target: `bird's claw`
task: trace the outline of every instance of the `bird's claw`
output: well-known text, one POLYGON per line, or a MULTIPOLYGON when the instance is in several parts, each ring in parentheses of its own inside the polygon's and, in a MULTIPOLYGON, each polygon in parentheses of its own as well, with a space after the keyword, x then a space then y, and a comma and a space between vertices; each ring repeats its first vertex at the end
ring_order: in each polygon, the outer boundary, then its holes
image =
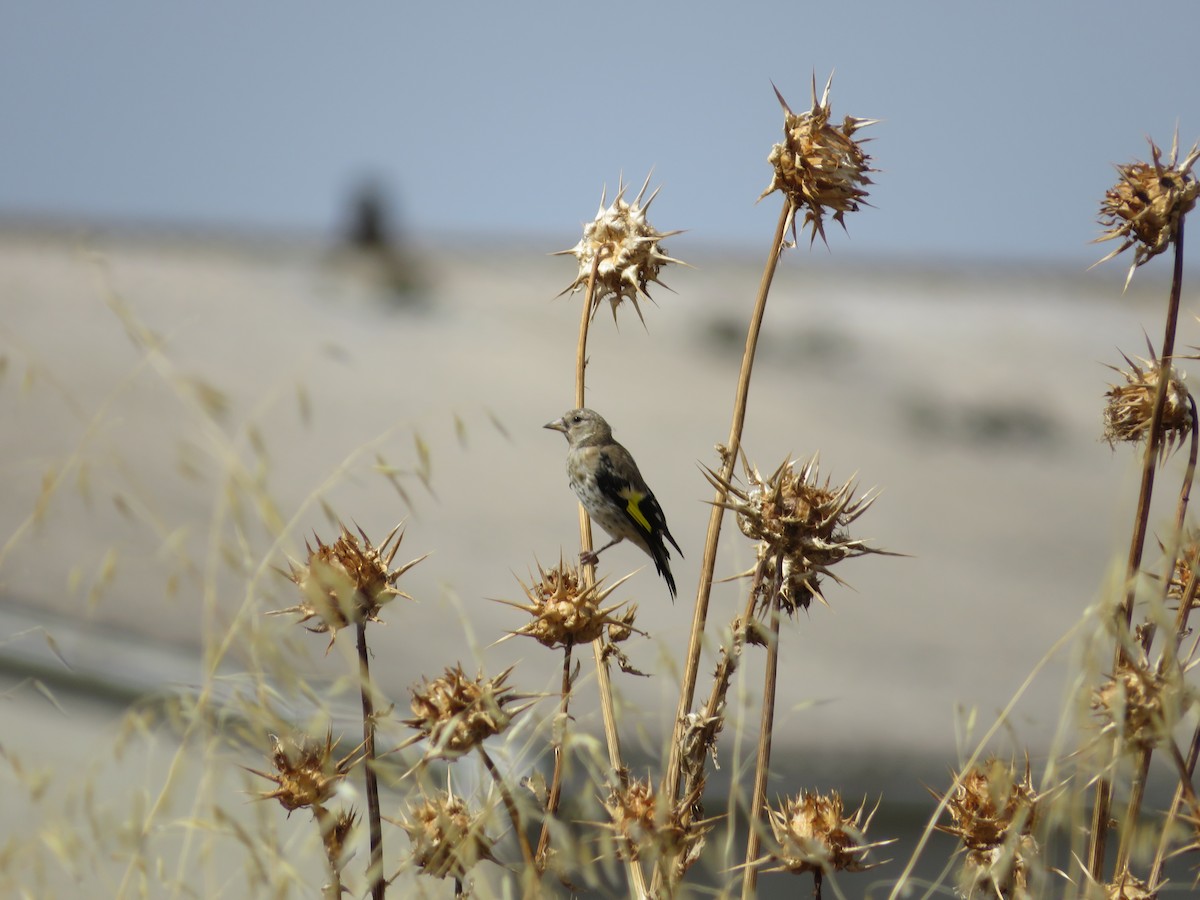
POLYGON ((591 551, 581 551, 580 556, 580 561, 581 565, 589 566, 593 566, 597 565, 599 558, 597 554, 591 551))

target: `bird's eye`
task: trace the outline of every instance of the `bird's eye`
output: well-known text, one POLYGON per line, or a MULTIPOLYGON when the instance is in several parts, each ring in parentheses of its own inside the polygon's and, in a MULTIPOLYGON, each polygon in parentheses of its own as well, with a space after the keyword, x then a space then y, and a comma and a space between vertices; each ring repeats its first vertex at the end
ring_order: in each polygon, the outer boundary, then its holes
POLYGON ((583 417, 580 415, 575 415, 572 420, 576 424, 583 422, 583 417))

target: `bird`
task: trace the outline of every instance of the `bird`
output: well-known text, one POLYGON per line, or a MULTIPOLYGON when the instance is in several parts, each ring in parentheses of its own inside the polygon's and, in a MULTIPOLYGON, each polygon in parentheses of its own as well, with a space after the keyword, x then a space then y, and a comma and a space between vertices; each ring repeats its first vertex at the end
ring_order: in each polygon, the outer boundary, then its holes
POLYGON ((564 434, 569 446, 566 465, 570 486, 589 515, 611 538, 610 542, 594 552, 583 552, 580 556, 581 563, 595 565, 601 552, 628 538, 653 559, 657 571, 666 582, 673 601, 676 595, 676 584, 670 569, 666 540, 683 556, 681 548, 669 530, 662 508, 643 478, 635 461, 627 449, 613 439, 611 427, 604 418, 591 409, 577 407, 543 427, 564 434))

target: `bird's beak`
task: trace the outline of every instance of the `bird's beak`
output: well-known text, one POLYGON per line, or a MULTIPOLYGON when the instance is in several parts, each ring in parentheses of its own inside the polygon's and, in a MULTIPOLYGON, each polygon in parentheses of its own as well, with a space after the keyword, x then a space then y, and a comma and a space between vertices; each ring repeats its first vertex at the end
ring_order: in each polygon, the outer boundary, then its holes
POLYGON ((561 418, 548 423, 542 427, 546 429, 553 430, 566 434, 567 428, 562 418, 561 418))

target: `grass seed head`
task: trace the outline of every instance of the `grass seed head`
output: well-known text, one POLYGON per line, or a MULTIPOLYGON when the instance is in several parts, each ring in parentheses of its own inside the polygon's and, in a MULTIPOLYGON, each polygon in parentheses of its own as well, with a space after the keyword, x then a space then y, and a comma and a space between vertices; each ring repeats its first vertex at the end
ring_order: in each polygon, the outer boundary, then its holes
POLYGON ((554 255, 574 255, 578 261, 578 271, 575 279, 562 293, 574 292, 587 286, 595 261, 599 259, 591 311, 593 317, 603 299, 609 299, 615 322, 617 307, 625 300, 629 300, 644 324, 638 298, 651 299, 648 291, 651 283, 664 284, 658 277, 666 264, 682 262, 671 257, 660 242, 681 231, 659 232, 647 221, 646 215, 649 207, 657 195, 657 190, 643 203, 649 175, 634 201, 628 203, 623 197, 628 186, 620 183, 614 201, 606 208, 604 195, 595 219, 585 225, 582 238, 572 249, 559 251, 554 255))
POLYGON ((1107 229, 1097 242, 1119 239, 1122 244, 1098 262, 1103 262, 1113 258, 1130 247, 1134 247, 1134 257, 1126 281, 1127 285, 1135 269, 1166 250, 1176 240, 1183 217, 1194 207, 1200 186, 1191 171, 1200 155, 1200 145, 1195 145, 1181 162, 1178 158, 1178 136, 1176 132, 1169 160, 1163 162, 1161 149, 1150 140, 1151 162, 1137 161, 1116 167, 1119 177, 1117 183, 1107 191, 1100 207, 1099 222, 1107 229))
POLYGON ((486 833, 484 827, 485 813, 473 814, 462 800, 443 792, 432 798, 425 798, 418 804, 410 805, 401 825, 407 833, 412 845, 412 859, 424 874, 440 879, 450 877, 462 880, 469 869, 482 860, 493 860, 492 849, 495 843, 486 833))
POLYGON ((316 549, 306 542, 308 557, 303 565, 290 560, 290 572, 283 573, 298 586, 302 598, 301 603, 273 614, 299 614, 301 623, 317 620, 315 625, 308 626, 313 632, 330 633, 331 646, 339 630, 349 625, 369 621, 380 621, 379 614, 383 606, 397 597, 412 598, 395 587, 396 580, 426 557, 418 558, 394 570, 390 568, 403 536, 398 524, 379 547, 374 546, 360 528, 361 541, 342 524, 340 536, 330 545, 315 536, 316 549))
POLYGON ((819 872, 826 874, 839 871, 863 871, 877 865, 866 860, 870 850, 890 842, 868 843, 865 833, 871 816, 864 817, 865 803, 849 816, 844 814, 843 800, 836 790, 826 795, 805 791, 793 798, 787 798, 767 811, 777 847, 757 862, 772 866, 765 871, 785 871, 790 873, 819 872))
POLYGON ((783 141, 774 145, 767 159, 774 169, 771 182, 760 196, 760 200, 776 190, 783 192, 791 204, 790 223, 793 247, 796 239, 795 212, 802 209, 804 213, 802 227, 811 227, 810 245, 819 234, 826 243, 824 216, 831 213, 832 219, 845 228, 844 214, 857 210, 868 195, 866 187, 872 183, 867 173, 875 171, 868 165, 870 158, 862 149, 862 141, 854 137, 858 129, 875 124, 874 120, 846 116, 841 125, 831 125, 831 108, 829 96, 832 73, 821 97, 817 100, 815 74, 812 86, 812 109, 795 115, 777 89, 776 93, 785 115, 783 141))
POLYGON ((474 678, 468 677, 459 664, 431 682, 424 679, 419 687, 413 687, 411 705, 415 717, 404 721, 431 742, 430 755, 453 757, 465 753, 491 736, 502 733, 510 723, 513 717, 525 708, 509 709, 510 704, 523 698, 506 685, 511 667, 493 679, 485 679, 481 673, 474 678))
POLYGON ((1032 833, 1036 822, 1040 797, 1033 789, 1028 760, 1022 777, 1013 765, 994 756, 972 767, 958 778, 947 799, 946 807, 953 824, 937 826, 939 830, 957 836, 962 842, 966 855, 962 876, 964 892, 971 897, 979 887, 984 887, 988 896, 1007 897, 1030 897, 1028 890, 1031 863, 1040 852, 1032 833))
MULTIPOLYGON (((1155 398, 1164 367, 1157 358, 1135 361, 1122 354, 1130 369, 1126 370, 1110 367, 1125 379, 1125 383, 1112 385, 1106 393, 1107 402, 1104 411, 1104 439, 1112 446, 1119 442, 1141 442, 1150 435, 1155 398)), ((1188 438, 1194 426, 1191 411, 1191 398, 1182 373, 1174 365, 1166 367, 1167 386, 1160 433, 1162 453, 1168 453, 1188 438)))

